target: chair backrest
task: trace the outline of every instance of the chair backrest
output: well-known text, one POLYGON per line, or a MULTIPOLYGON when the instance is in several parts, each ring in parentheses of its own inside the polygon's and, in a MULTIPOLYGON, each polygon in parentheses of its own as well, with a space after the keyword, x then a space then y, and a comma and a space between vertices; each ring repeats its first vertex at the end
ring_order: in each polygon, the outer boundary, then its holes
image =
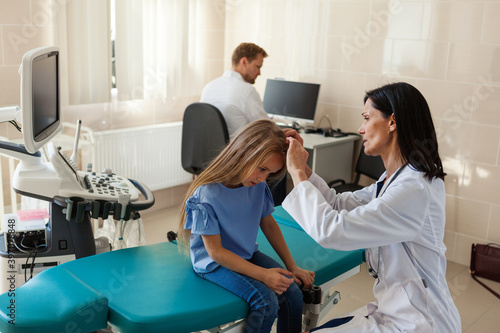
POLYGON ((382 160, 380 156, 369 156, 364 153, 364 147, 362 144, 355 171, 357 172, 355 183, 358 183, 360 175, 361 174, 365 175, 373 179, 377 180, 382 174, 385 171, 385 167, 382 160))
POLYGON ((218 154, 225 146, 229 140, 227 126, 223 116, 217 108, 207 103, 193 103, 186 108, 183 119, 181 160, 183 169, 193 174, 199 174, 218 154))

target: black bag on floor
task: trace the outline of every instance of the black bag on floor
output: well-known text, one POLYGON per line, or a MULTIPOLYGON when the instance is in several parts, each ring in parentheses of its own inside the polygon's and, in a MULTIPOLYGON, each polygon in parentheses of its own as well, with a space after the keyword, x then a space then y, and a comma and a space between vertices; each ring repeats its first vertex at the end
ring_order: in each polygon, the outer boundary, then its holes
POLYGON ((471 255, 470 271, 472 278, 500 299, 500 295, 482 282, 476 278, 480 277, 495 281, 500 282, 500 245, 492 243, 488 244, 472 244, 471 255))

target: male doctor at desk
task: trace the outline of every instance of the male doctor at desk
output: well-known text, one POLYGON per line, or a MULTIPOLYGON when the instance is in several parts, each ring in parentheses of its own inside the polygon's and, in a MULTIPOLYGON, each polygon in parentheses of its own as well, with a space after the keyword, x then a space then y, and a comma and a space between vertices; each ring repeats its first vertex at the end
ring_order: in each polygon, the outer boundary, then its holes
POLYGON ((211 104, 217 108, 223 115, 227 125, 229 134, 231 138, 242 128, 253 121, 263 119, 269 119, 268 114, 264 109, 262 101, 259 94, 253 85, 256 79, 260 74, 260 70, 263 65, 264 58, 268 56, 265 50, 258 46, 252 43, 241 43, 234 51, 232 57, 232 70, 227 71, 220 77, 208 83, 202 91, 200 102, 211 104))
POLYGON ((380 155, 387 170, 376 183, 356 192, 337 193, 331 188, 306 165, 307 153, 301 144, 302 140, 295 130, 287 130, 289 145, 287 157, 287 166, 295 187, 283 202, 283 206, 311 237, 324 247, 342 250, 366 249, 366 264, 370 275, 375 278, 373 290, 376 301, 343 317, 331 321, 310 332, 431 332, 440 333, 461 332, 461 322, 459 314, 450 294, 445 277, 446 269, 445 246, 443 242, 445 222, 445 200, 444 173, 438 151, 437 137, 427 102, 417 89, 406 83, 394 83, 366 92, 362 114, 364 120, 358 131, 362 136, 366 155, 380 155))

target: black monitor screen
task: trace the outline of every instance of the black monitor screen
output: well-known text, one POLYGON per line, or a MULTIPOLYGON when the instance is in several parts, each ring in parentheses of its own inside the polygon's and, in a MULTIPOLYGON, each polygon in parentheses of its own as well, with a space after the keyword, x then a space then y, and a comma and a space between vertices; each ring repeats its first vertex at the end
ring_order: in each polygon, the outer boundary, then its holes
POLYGON ((44 133, 52 124, 59 120, 58 107, 58 73, 57 54, 53 53, 48 55, 44 54, 34 59, 33 63, 32 72, 33 122, 33 132, 35 141, 40 141, 46 137, 44 133))
POLYGON ((266 85, 263 102, 265 111, 269 114, 309 120, 314 120, 320 85, 319 84, 305 83, 281 80, 273 79, 268 79, 266 85))

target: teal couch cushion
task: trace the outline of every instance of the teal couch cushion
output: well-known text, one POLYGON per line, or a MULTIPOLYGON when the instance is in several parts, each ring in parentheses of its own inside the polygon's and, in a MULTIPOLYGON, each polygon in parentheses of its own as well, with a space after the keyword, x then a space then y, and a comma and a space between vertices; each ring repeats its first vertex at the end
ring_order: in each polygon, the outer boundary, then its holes
POLYGON ((23 333, 80 332, 90 332, 107 327, 108 302, 107 298, 83 282, 72 273, 60 266, 59 266, 43 271, 23 285, 10 292, 0 295, 0 332, 23 333))

